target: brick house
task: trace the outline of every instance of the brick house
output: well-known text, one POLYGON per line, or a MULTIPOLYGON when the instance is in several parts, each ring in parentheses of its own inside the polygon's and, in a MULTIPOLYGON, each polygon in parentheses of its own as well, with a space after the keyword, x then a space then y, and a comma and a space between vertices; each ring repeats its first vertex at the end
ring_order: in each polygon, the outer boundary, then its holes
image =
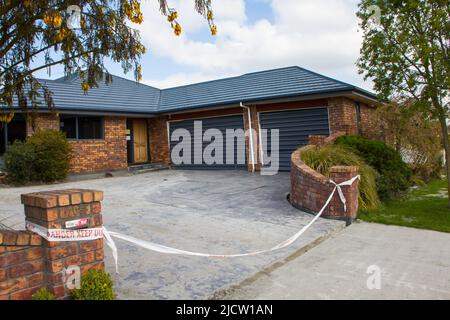
POLYGON ((75 75, 54 80, 42 80, 52 92, 57 112, 49 112, 43 103, 33 122, 25 121, 25 117, 17 110, 13 121, 0 129, 0 154, 4 152, 7 145, 16 139, 24 139, 35 131, 44 128, 64 131, 73 148, 74 155, 71 169, 72 173, 100 172, 125 169, 136 164, 161 164, 175 168, 190 168, 199 169, 207 167, 203 162, 189 165, 172 163, 171 150, 179 140, 173 141, 172 133, 176 128, 193 132, 196 120, 202 120, 202 131, 215 128, 223 132, 227 129, 255 129, 256 135, 246 136, 243 147, 246 159, 245 164, 217 164, 207 168, 214 169, 225 168, 259 170, 264 163, 264 152, 270 153, 270 144, 264 145, 261 133, 262 129, 279 129, 280 153, 280 170, 290 171, 290 156, 295 149, 307 143, 309 135, 328 135, 340 131, 350 134, 363 133, 370 125, 370 115, 377 103, 376 95, 351 85, 295 66, 246 74, 240 76, 161 90, 115 76, 110 84, 101 83, 86 94, 80 89, 80 79, 75 75))

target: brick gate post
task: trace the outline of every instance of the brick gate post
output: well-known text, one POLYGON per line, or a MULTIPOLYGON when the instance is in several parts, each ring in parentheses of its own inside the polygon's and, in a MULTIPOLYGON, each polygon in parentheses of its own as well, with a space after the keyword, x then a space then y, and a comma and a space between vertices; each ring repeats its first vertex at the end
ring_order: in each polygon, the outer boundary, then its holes
MULTIPOLYGON (((344 206, 339 196, 337 190, 330 204, 329 211, 325 216, 343 219, 350 223, 357 217, 358 209, 359 184, 359 180, 357 180, 350 186, 341 186, 344 195, 346 199, 347 211, 344 210, 344 206)), ((347 181, 358 175, 358 167, 354 166, 335 166, 330 169, 330 179, 339 184, 340 183, 347 181)))
MULTIPOLYGON (((101 202, 104 196, 102 191, 78 189, 51 191, 23 194, 21 200, 25 208, 26 222, 30 222, 48 229, 93 228, 102 227, 101 202)), ((67 267, 76 266, 80 268, 81 274, 85 274, 89 269, 94 268, 100 270, 104 269, 104 262, 103 239, 83 241, 48 241, 43 238, 43 258, 47 288, 59 299, 68 297, 69 291, 63 280, 67 267)))

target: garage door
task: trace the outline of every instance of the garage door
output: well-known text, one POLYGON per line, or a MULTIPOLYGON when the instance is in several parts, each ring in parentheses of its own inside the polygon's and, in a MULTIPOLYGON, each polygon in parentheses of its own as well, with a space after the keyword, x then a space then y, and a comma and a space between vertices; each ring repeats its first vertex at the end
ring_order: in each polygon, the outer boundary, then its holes
MULTIPOLYGON (((187 120, 170 123, 170 140, 172 163, 172 168, 185 169, 207 169, 211 170, 230 169, 236 169, 243 170, 247 168, 246 163, 245 140, 235 138, 231 146, 232 150, 234 150, 234 155, 229 155, 227 162, 227 156, 226 133, 227 129, 236 130, 244 130, 243 115, 234 115, 230 116, 208 118, 187 120), (220 157, 221 161, 219 163, 211 164, 207 164, 203 158, 201 163, 195 165, 194 158, 194 142, 196 141, 202 144, 202 153, 207 146, 211 144, 211 141, 204 141, 203 137, 194 137, 194 123, 201 121, 202 131, 202 136, 209 129, 217 129, 221 132, 223 139, 222 157, 220 157), (176 129, 185 129, 190 133, 191 139, 191 159, 190 164, 183 163, 179 164, 175 163, 172 154, 172 150, 178 143, 182 141, 182 137, 175 141, 172 141, 173 134, 176 129)), ((177 154, 183 156, 184 149, 183 151, 177 154)), ((210 153, 215 156, 216 156, 215 152, 210 153)))
MULTIPOLYGON (((279 129, 279 161, 280 171, 290 171, 290 161, 292 152, 299 147, 308 144, 308 135, 329 135, 329 129, 328 112, 327 108, 315 108, 311 109, 306 109, 290 111, 272 112, 259 113, 260 123, 262 129, 279 129)), ((270 158, 272 146, 271 145, 270 130, 268 132, 267 144, 263 145, 263 149, 270 158)))

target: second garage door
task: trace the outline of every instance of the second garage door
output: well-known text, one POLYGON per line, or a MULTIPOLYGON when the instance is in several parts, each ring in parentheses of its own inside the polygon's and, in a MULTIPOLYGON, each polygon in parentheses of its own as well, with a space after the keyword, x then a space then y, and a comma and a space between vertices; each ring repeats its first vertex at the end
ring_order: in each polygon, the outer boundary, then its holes
MULTIPOLYGON (((172 158, 172 167, 180 169, 208 169, 212 170, 227 169, 236 169, 243 170, 247 168, 246 164, 245 145, 245 141, 240 143, 238 139, 235 139, 233 148, 234 150, 234 159, 233 163, 227 163, 226 158, 227 153, 226 140, 226 129, 236 130, 239 129, 244 130, 244 123, 242 115, 233 115, 231 116, 185 120, 170 123, 170 138, 176 129, 185 129, 190 133, 191 139, 191 163, 189 164, 184 163, 180 164, 176 164, 172 158), (194 139, 202 141, 202 137, 194 137, 194 121, 201 121, 202 129, 202 135, 209 129, 217 129, 222 133, 223 141, 223 155, 222 164, 206 164, 204 160, 199 164, 194 164, 194 139), (238 161, 238 154, 242 154, 241 161, 238 161)), ((171 156, 172 154, 172 150, 181 140, 175 141, 170 141, 171 156)), ((202 152, 211 142, 203 142, 202 143, 202 152)))
POLYGON ((290 161, 292 152, 299 147, 307 144, 309 135, 330 135, 328 113, 327 108, 314 108, 312 109, 305 109, 289 111, 271 112, 263 112, 259 114, 261 129, 269 129, 267 143, 262 145, 265 151, 270 157, 272 146, 271 147, 270 129, 279 129, 279 163, 280 171, 290 171, 290 161))

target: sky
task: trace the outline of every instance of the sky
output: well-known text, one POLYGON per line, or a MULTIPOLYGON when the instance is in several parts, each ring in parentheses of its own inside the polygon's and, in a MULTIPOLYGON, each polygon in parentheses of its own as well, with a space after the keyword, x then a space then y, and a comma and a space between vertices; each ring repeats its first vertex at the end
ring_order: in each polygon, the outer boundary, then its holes
MULTIPOLYGON (((372 91, 372 82, 363 80, 355 65, 358 58, 362 40, 362 32, 358 30, 358 20, 356 16, 358 0, 212 0, 215 22, 218 28, 218 35, 214 37, 210 35, 207 21, 195 11, 193 0, 168 0, 169 6, 175 8, 179 14, 179 22, 184 30, 180 37, 174 35, 166 18, 159 13, 157 0, 144 0, 142 6, 144 21, 141 25, 132 25, 139 30, 147 51, 142 60, 143 76, 142 82, 162 89, 170 87, 240 75, 245 73, 296 65, 303 67, 372 91)), ((125 75, 119 64, 107 63, 108 70, 113 74, 133 79, 132 73, 125 75)), ((62 75, 62 71, 57 68, 52 72, 51 79, 62 75)), ((48 78, 47 74, 42 73, 37 76, 48 78)))

